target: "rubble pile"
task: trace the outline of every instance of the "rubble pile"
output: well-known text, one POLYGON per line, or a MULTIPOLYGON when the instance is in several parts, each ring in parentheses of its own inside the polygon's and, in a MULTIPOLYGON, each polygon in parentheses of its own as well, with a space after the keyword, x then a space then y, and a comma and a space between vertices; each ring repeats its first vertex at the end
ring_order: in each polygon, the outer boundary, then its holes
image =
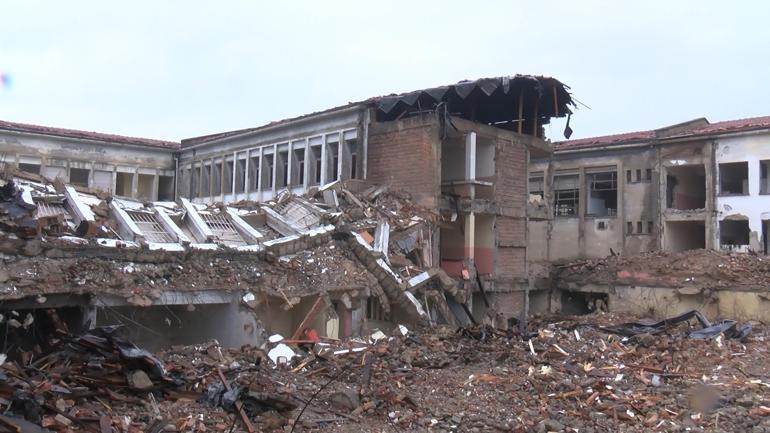
POLYGON ((599 259, 582 260, 552 266, 552 277, 556 280, 581 284, 589 283, 602 284, 624 284, 641 281, 661 287, 679 287, 693 285, 708 289, 753 289, 766 288, 770 279, 770 260, 765 257, 751 254, 700 249, 678 252, 656 251, 633 256, 611 256, 599 259))
POLYGON ((131 305, 148 306, 160 303, 164 291, 245 291, 293 299, 331 293, 347 293, 347 299, 359 300, 371 296, 378 298, 387 318, 392 312, 391 304, 417 321, 428 321, 426 301, 447 321, 454 321, 444 298, 444 290, 460 303, 466 303, 465 292, 434 263, 432 239, 438 216, 414 204, 408 194, 358 180, 338 181, 312 189, 303 197, 282 190, 272 201, 201 204, 180 198, 179 202, 145 202, 50 181, 40 177, 16 172, 2 174, 0 193, 0 298, 17 299, 53 294, 121 297, 131 305))
POLYGON ((368 339, 293 341, 275 335, 265 350, 249 346, 225 350, 215 342, 193 346, 174 347, 155 356, 119 338, 116 328, 97 329, 76 338, 59 330, 52 337, 54 350, 35 359, 4 362, 0 379, 0 405, 4 406, 0 424, 11 431, 178 432, 223 431, 404 431, 602 432, 693 431, 763 431, 770 426, 770 368, 765 361, 769 348, 767 328, 756 325, 751 333, 717 333, 703 316, 692 313, 666 321, 618 324, 622 319, 610 314, 544 319, 531 323, 525 333, 482 326, 470 328, 439 327, 411 330, 398 325, 390 337, 377 330, 368 339))

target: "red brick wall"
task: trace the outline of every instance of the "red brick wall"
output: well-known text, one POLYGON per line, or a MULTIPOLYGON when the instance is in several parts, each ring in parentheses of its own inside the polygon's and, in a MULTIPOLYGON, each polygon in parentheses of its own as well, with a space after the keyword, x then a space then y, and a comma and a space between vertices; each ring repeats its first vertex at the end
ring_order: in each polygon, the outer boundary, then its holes
POLYGON ((501 290, 512 289, 519 285, 513 281, 521 281, 526 279, 526 231, 527 173, 527 154, 525 144, 499 139, 497 143, 496 154, 496 177, 494 193, 495 201, 501 209, 501 213, 508 216, 498 216, 495 223, 497 251, 496 269, 495 276, 498 281, 497 288, 501 290))
POLYGON ((503 290, 512 288, 508 282, 526 279, 526 220, 522 218, 518 218, 498 216, 496 220, 497 244, 497 256, 495 277, 502 283, 498 285, 498 289, 503 290))
POLYGON ((526 216, 527 190, 527 152, 524 144, 498 139, 496 149, 495 161, 496 177, 494 193, 494 198, 498 205, 505 210, 501 213, 514 215, 522 217, 526 216))
POLYGON ((437 122, 435 116, 427 115, 393 122, 376 123, 370 126, 368 141, 367 162, 367 180, 375 183, 388 185, 396 189, 403 189, 412 194, 417 203, 427 207, 437 206, 440 189, 440 145, 437 133, 437 122))

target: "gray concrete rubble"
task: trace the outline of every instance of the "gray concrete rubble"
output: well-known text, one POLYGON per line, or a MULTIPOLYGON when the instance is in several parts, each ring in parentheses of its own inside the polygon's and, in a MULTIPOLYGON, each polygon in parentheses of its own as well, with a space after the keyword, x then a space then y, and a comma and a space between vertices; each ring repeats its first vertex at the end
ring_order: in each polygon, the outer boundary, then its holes
MULTIPOLYGON (((216 339, 226 346, 262 345, 268 333, 302 336, 310 329, 324 337, 336 339, 367 335, 369 331, 392 322, 426 325, 456 322, 447 302, 464 303, 469 299, 462 286, 439 268, 421 260, 422 248, 433 248, 423 234, 433 230, 438 216, 412 203, 408 195, 361 181, 333 182, 300 197, 286 191, 267 203, 244 201, 204 205, 187 200, 146 202, 55 182, 22 172, 6 171, 0 181, 0 252, 3 263, 0 273, 1 320, 28 315, 43 327, 52 323, 54 313, 74 331, 115 324, 126 325, 132 340, 152 348, 216 339), (328 201, 330 191, 337 199, 328 201)), ((30 329, 17 327, 8 340, 30 340, 13 349, 24 353, 36 350, 30 329)))

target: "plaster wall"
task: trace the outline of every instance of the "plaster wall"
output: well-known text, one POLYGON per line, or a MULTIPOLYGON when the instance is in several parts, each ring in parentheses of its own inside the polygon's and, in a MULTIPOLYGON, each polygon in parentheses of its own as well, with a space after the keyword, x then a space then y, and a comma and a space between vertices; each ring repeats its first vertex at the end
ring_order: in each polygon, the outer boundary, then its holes
MULTIPOLYGON (((764 243, 762 225, 762 220, 770 220, 770 194, 760 194, 760 160, 770 160, 770 134, 765 133, 741 136, 721 138, 717 141, 716 150, 716 160, 717 164, 748 161, 748 195, 716 196, 716 208, 718 222, 727 219, 748 219, 750 233, 750 248, 756 251, 761 251, 764 243)), ((717 223, 715 230, 719 229, 717 223)))

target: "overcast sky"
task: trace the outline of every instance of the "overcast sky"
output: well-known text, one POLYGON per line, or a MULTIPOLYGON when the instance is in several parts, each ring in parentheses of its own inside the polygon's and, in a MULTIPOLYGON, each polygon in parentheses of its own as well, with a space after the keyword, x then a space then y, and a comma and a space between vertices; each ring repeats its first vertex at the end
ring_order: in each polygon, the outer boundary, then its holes
MULTIPOLYGON (((689 2, 595 2, 585 1, 469 2, 440 1, 338 2, 237 2, 159 1, 105 2, 5 0, 0 7, 0 71, 13 77, 11 88, 0 88, 0 119, 5 120, 173 140, 263 124, 375 96, 452 83, 460 80, 521 73, 553 76, 572 87, 573 96, 592 108, 579 107, 572 119, 573 138, 653 128, 704 116, 711 121, 770 115, 770 91, 765 81, 770 74, 770 2, 689 2)), ((554 141, 562 137, 563 122, 555 122, 546 132, 554 141)))

